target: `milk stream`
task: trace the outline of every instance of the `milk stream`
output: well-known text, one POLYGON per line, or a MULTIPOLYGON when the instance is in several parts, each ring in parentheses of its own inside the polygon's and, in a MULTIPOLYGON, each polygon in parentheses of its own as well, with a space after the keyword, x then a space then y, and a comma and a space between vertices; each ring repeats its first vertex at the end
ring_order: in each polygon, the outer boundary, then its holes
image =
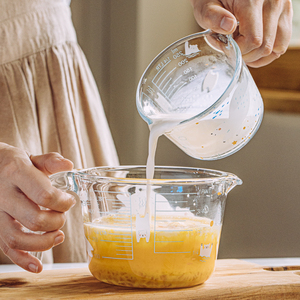
POLYGON ((151 189, 151 185, 149 181, 153 179, 154 175, 155 163, 155 155, 157 146, 158 138, 165 133, 169 131, 175 127, 183 120, 182 115, 180 119, 179 117, 175 115, 173 116, 169 116, 165 118, 161 118, 153 119, 153 123, 149 126, 150 130, 148 146, 148 155, 146 169, 146 177, 148 182, 147 187, 147 194, 145 212, 144 216, 148 216, 149 222, 151 219, 150 199, 151 189))

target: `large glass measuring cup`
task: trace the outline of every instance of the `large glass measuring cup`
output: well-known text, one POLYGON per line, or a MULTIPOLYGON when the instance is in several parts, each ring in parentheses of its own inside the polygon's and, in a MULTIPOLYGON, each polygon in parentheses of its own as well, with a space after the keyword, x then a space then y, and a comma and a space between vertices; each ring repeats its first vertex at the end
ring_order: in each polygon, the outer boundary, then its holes
POLYGON ((52 175, 51 180, 53 185, 63 190, 71 191, 77 194, 81 201, 83 218, 89 261, 89 268, 91 272, 98 280, 108 283, 118 285, 143 288, 171 288, 186 287, 200 284, 207 280, 213 272, 217 255, 225 205, 227 193, 235 186, 242 183, 238 177, 232 174, 214 170, 176 167, 156 167, 154 179, 146 180, 146 167, 132 166, 121 166, 119 167, 102 167, 89 169, 76 172, 65 172, 52 175), (152 217, 149 224, 144 215, 147 196, 147 187, 151 183, 150 205, 152 217))
POLYGON ((142 76, 138 85, 136 97, 137 108, 141 116, 151 127, 153 123, 163 121, 177 124, 165 132, 166 136, 187 154, 198 159, 213 160, 225 157, 234 153, 244 146, 258 130, 263 117, 263 104, 261 96, 250 73, 243 60, 238 46, 231 36, 226 36, 207 30, 206 31, 190 35, 175 42, 162 51, 149 65, 142 76))

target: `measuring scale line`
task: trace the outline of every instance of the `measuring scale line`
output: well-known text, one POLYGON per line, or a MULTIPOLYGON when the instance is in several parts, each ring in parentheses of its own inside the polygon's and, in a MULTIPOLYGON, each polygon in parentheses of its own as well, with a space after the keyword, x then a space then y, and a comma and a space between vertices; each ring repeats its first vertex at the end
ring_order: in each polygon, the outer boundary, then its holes
POLYGON ((119 236, 118 238, 118 236, 116 237, 120 240, 116 240, 116 242, 125 241, 127 244, 131 239, 131 237, 127 237, 126 239, 126 237, 124 238, 119 236))
POLYGON ((162 92, 165 88, 173 78, 172 77, 170 78, 169 79, 165 85, 163 86, 162 90, 162 92))
POLYGON ((156 241, 156 243, 182 243, 185 241, 156 241))
MULTIPOLYGON (((167 72, 165 70, 160 76, 156 82, 155 84, 157 85, 162 76, 167 72)), ((153 83, 154 83, 154 82, 153 81, 153 83)))
POLYGON ((164 222, 168 223, 172 222, 172 223, 176 222, 183 223, 187 221, 188 220, 183 220, 179 219, 181 220, 172 219, 172 221, 168 220, 169 219, 164 220, 160 219, 159 222, 164 222))
MULTIPOLYGON (((179 75, 181 76, 178 76, 176 80, 171 84, 166 92, 166 94, 167 94, 170 88, 174 86, 174 85, 183 75, 179 75)), ((174 87, 174 88, 175 88, 176 87, 174 87)))
MULTIPOLYGON (((109 242, 118 244, 116 243, 132 243, 132 241, 130 241, 126 242, 122 240, 99 240, 103 242, 109 242)), ((119 245, 117 246, 121 246, 123 245, 119 245)))
POLYGON ((114 222, 117 222, 119 224, 128 224, 128 227, 130 222, 131 224, 131 219, 120 219, 118 220, 114 220, 114 222))
POLYGON ((185 254, 191 253, 191 251, 183 252, 175 252, 177 251, 173 252, 167 252, 169 251, 163 252, 156 252, 154 249, 154 253, 159 254, 180 254, 178 253, 183 254, 187 253, 185 254))
POLYGON ((120 250, 122 249, 117 249, 117 251, 122 252, 120 251, 126 252, 130 251, 130 249, 126 249, 120 250))
MULTIPOLYGON (((167 74, 161 82, 159 86, 159 89, 162 84, 171 73, 175 70, 176 70, 177 67, 174 68, 168 73, 167 74)), ((157 83, 159 81, 158 79, 157 83)), ((170 79, 172 79, 171 77, 170 79)))
POLYGON ((178 88, 177 90, 174 89, 170 94, 169 98, 170 96, 170 98, 174 96, 183 86, 187 84, 187 82, 183 82, 178 88))
MULTIPOLYGON (((172 202, 177 203, 188 203, 188 201, 186 200, 172 200, 172 202)), ((157 203, 165 203, 165 201, 157 201, 157 203)), ((172 192, 170 195, 174 195, 172 192)), ((181 194, 179 195, 183 195, 185 194, 181 194)), ((166 195, 168 194, 163 194, 166 195)))
MULTIPOLYGON (((195 193, 191 194, 193 193, 185 193, 178 191, 172 191, 167 193, 165 192, 160 195, 167 196, 171 195, 171 196, 175 194, 186 196, 188 197, 193 196, 197 196, 197 194, 195 193)), ((189 201, 187 200, 176 200, 179 201, 189 201)), ((161 201, 163 200, 159 200, 157 201, 161 201)))
POLYGON ((153 84, 154 82, 154 81, 158 74, 172 61, 168 61, 168 62, 164 64, 164 65, 156 74, 153 78, 152 81, 153 84))
MULTIPOLYGON (((122 221, 115 221, 117 220, 114 221, 116 225, 117 223, 120 227, 121 226, 128 224, 128 222, 122 221)), ((129 226, 126 227, 129 228, 129 226)))
POLYGON ((169 232, 167 233, 172 232, 191 232, 194 230, 190 230, 186 229, 187 230, 181 229, 176 229, 178 230, 174 229, 168 229, 170 230, 166 229, 163 229, 159 230, 161 229, 156 229, 156 232, 169 232))
POLYGON ((157 210, 157 212, 161 212, 172 213, 176 212, 181 213, 189 212, 193 210, 187 209, 184 210, 183 208, 181 211, 177 211, 163 210, 157 210))
POLYGON ((127 236, 131 236, 131 233, 124 233, 120 232, 122 233, 110 233, 110 235, 114 235, 127 236))
MULTIPOLYGON (((168 96, 154 83, 153 83, 159 91, 161 94, 165 99, 166 100, 170 103, 170 100, 168 96)), ((150 99, 149 96, 148 98, 150 99)))
MULTIPOLYGON (((129 217, 131 212, 130 209, 122 209, 122 215, 124 216, 128 215, 129 217)), ((117 211, 119 213, 121 208, 117 208, 119 209, 115 209, 112 211, 117 211)))
POLYGON ((120 259, 133 260, 133 256, 132 254, 132 258, 127 258, 129 257, 124 258, 114 257, 110 257, 102 256, 102 258, 111 259, 120 259))
POLYGON ((187 232, 192 231, 194 230, 184 229, 156 229, 156 232, 169 232, 167 233, 174 232, 184 232, 182 231, 187 232))
MULTIPOLYGON (((113 228, 120 228, 120 226, 110 225, 104 225, 104 223, 101 227, 110 229, 113 228)), ((131 229, 131 225, 127 226, 123 226, 123 228, 131 229)))
MULTIPOLYGON (((123 192, 110 191, 106 191, 99 189, 94 189, 95 192, 99 192, 99 193, 107 195, 112 197, 112 195, 119 195, 119 194, 125 197, 131 196, 127 193, 125 192, 121 193, 123 192)), ((127 200, 125 199, 124 199, 125 201, 127 200)))
POLYGON ((122 217, 114 219, 114 221, 118 221, 120 223, 124 223, 124 221, 127 221, 127 223, 130 222, 131 218, 125 218, 127 217, 121 218, 122 217))
MULTIPOLYGON (((118 249, 115 251, 122 252, 127 252, 131 250, 129 249, 118 249)), ((128 246, 126 247, 130 247, 132 246, 128 246)), ((122 247, 124 248, 127 246, 122 247)))

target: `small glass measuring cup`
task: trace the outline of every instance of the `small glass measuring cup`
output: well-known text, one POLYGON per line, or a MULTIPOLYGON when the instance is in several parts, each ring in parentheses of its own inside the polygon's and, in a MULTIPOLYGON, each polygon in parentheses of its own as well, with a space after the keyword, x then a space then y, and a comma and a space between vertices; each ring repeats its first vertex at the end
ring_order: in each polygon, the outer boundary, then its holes
POLYGON ((222 158, 234 153, 244 146, 253 136, 260 126, 263 116, 263 102, 261 96, 249 71, 242 59, 242 55, 238 46, 231 36, 226 36, 208 30, 190 35, 175 42, 158 54, 146 69, 139 82, 136 95, 136 103, 139 114, 150 126, 156 122, 172 122, 178 124, 163 134, 190 156, 198 159, 213 160, 222 158))
POLYGON ((141 288, 175 288, 193 286, 202 283, 208 279, 213 272, 217 256, 227 194, 234 187, 243 182, 233 174, 214 170, 178 167, 156 167, 154 179, 146 180, 146 166, 121 166, 119 167, 100 167, 79 171, 58 173, 50 176, 53 185, 65 191, 70 191, 77 194, 81 202, 90 271, 98 280, 108 283, 117 285, 141 288), (144 214, 147 200, 147 187, 150 183, 151 187, 150 201, 151 217, 150 222, 144 214))

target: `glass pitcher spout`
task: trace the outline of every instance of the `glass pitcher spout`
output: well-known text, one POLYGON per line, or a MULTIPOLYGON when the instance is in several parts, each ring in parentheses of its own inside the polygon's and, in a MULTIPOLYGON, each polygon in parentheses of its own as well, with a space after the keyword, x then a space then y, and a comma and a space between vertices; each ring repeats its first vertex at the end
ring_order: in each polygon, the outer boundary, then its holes
POLYGON ((226 195, 236 186, 238 185, 242 185, 243 181, 240 178, 233 174, 229 173, 228 174, 228 175, 226 179, 225 191, 226 195))

